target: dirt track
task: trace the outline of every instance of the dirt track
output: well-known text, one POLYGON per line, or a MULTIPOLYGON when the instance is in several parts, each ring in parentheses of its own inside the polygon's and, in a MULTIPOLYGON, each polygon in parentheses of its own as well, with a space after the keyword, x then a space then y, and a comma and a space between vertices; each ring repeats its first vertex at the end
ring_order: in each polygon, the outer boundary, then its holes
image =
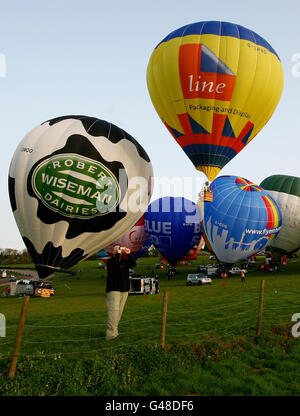
POLYGON ((0 275, 1 277, 1 271, 4 270, 5 270, 10 274, 7 278, 4 278, 0 277, 0 286, 5 286, 9 284, 10 275, 12 274, 16 273, 19 274, 15 277, 20 278, 36 280, 39 280, 38 274, 36 270, 34 270, 28 269, 30 270, 22 269, 8 269, 2 268, 0 271, 0 275))

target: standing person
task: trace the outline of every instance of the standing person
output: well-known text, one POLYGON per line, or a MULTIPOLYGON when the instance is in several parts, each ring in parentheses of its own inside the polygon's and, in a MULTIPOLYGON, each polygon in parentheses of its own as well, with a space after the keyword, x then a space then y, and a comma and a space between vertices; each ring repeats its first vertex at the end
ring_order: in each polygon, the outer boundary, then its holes
POLYGON ((119 337, 118 329, 118 325, 121 318, 130 287, 129 274, 129 268, 136 266, 136 262, 128 248, 124 247, 121 248, 120 245, 115 245, 114 248, 112 257, 107 262, 107 275, 106 298, 108 317, 107 323, 106 340, 111 340, 119 337))
POLYGON ((281 264, 284 268, 285 266, 286 268, 288 261, 287 255, 282 255, 281 260, 281 264))
POLYGON ((244 271, 241 271, 241 282, 245 282, 244 283, 246 282, 245 273, 244 271))
POLYGON ((168 281, 170 281, 172 274, 171 268, 169 268, 168 271, 168 281))

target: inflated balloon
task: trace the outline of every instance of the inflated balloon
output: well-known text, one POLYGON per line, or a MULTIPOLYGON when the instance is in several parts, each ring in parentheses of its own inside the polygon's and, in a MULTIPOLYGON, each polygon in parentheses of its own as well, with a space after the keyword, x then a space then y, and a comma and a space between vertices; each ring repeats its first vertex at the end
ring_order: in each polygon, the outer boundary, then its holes
POLYGON ((148 251, 151 245, 152 245, 151 240, 147 235, 147 238, 145 242, 144 242, 142 246, 134 256, 135 259, 137 259, 145 255, 148 251))
POLYGON ((101 250, 96 253, 98 257, 102 260, 107 260, 111 257, 105 250, 101 250))
POLYGON ((121 245, 119 246, 124 246, 130 249, 132 255, 134 256, 144 244, 147 238, 147 235, 144 224, 144 215, 127 233, 119 238, 111 244, 103 249, 111 256, 113 252, 115 243, 121 245))
POLYGON ((168 261, 173 266, 191 249, 198 244, 201 236, 200 213, 196 204, 183 197, 163 197, 152 202, 149 206, 145 214, 145 227, 153 245, 168 261))
POLYGON ((122 129, 108 122, 87 116, 63 116, 43 123, 27 134, 15 151, 9 171, 9 189, 11 205, 20 233, 41 277, 45 277, 58 269, 65 269, 88 257, 107 245, 129 230, 143 214, 148 205, 152 190, 149 184, 153 173, 150 159, 138 142, 122 129), (144 186, 139 186, 139 197, 140 205, 130 209, 132 199, 136 199, 136 189, 129 187, 129 182, 135 177, 144 178, 144 186))
POLYGON ((199 250, 203 248, 205 244, 203 237, 202 236, 197 246, 192 248, 188 253, 181 258, 181 260, 185 261, 186 260, 196 260, 199 250))
POLYGON ((251 182, 243 178, 234 176, 222 176, 215 179, 211 184, 211 189, 213 193, 213 202, 204 202, 204 226, 206 235, 213 250, 219 261, 226 263, 234 263, 253 255, 259 251, 265 248, 269 241, 277 235, 281 227, 282 221, 280 208, 268 192, 251 182))
POLYGON ((190 24, 173 31, 158 44, 151 56, 147 71, 147 82, 150 95, 156 111, 171 134, 187 155, 197 169, 205 173, 209 180, 213 180, 222 168, 254 138, 267 122, 273 113, 279 101, 283 87, 283 69, 279 57, 269 43, 256 33, 242 26, 225 22, 210 21, 190 24))
POLYGON ((300 247, 300 178, 298 177, 283 175, 273 175, 262 181, 261 186, 266 189, 279 206, 282 213, 282 227, 276 239, 272 240, 270 244, 272 251, 280 251, 286 253, 291 253, 300 247))

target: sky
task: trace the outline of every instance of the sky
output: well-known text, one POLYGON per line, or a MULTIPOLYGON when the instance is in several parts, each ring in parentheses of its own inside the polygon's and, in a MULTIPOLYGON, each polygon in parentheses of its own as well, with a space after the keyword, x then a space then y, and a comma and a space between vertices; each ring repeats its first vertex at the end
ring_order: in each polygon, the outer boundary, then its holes
MULTIPOLYGON (((109 0, 80 0, 8 1, 0 0, 1 9, 0 22, 0 131, 1 142, 0 163, 0 185, 2 193, 0 208, 0 248, 24 249, 24 245, 13 217, 8 197, 7 180, 10 161, 19 142, 32 128, 49 119, 66 114, 83 114, 106 120, 121 127, 129 133, 144 147, 152 162, 155 178, 189 177, 200 187, 206 178, 193 165, 171 136, 160 120, 153 106, 147 89, 146 72, 149 59, 154 48, 170 32, 186 24, 208 20, 220 20, 239 24, 259 34, 271 44, 283 63, 285 82, 282 97, 271 119, 250 144, 223 168, 221 174, 242 176, 258 184, 265 178, 273 174, 299 176, 299 169, 300 67, 300 29, 300 2, 289 0, 278 2, 266 0, 239 1, 167 0, 109 0)), ((197 201, 197 191, 196 187, 192 196, 190 190, 172 190, 174 196, 181 195, 197 201)), ((155 184, 153 200, 159 195, 155 184)))

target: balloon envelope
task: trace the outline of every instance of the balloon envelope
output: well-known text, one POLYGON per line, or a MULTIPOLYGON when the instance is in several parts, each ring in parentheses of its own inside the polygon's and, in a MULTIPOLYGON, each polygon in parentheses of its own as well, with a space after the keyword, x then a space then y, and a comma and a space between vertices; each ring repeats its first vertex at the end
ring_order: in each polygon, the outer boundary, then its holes
POLYGON ((96 253, 98 257, 102 260, 106 260, 110 258, 110 256, 105 250, 101 250, 96 253))
POLYGON ((269 43, 256 33, 242 26, 225 22, 209 21, 195 23, 184 26, 170 33, 157 45, 149 61, 147 72, 147 82, 150 95, 154 106, 163 123, 197 169, 205 173, 209 180, 213 180, 221 169, 238 153, 246 146, 265 125, 273 113, 280 98, 283 87, 283 69, 279 57, 269 43))
MULTIPOLYGON (((152 166, 149 158, 138 142, 122 129, 108 122, 87 116, 64 116, 42 123, 27 134, 15 151, 9 170, 9 190, 11 205, 20 233, 41 277, 46 277, 57 269, 65 269, 88 257, 107 245, 129 230, 141 216, 146 208, 139 210, 128 209, 128 202, 135 193, 135 189, 129 189, 128 184, 132 178, 142 177, 147 185, 151 182, 152 166)), ((140 196, 141 206, 147 207, 151 196, 151 187, 140 187, 140 196)))
POLYGON ((104 249, 111 257, 115 244, 119 244, 120 246, 124 246, 130 249, 133 256, 138 252, 145 242, 147 238, 147 235, 144 224, 144 215, 126 234, 122 236, 104 249))
POLYGON ((198 244, 195 248, 193 248, 185 255, 180 259, 184 261, 187 260, 193 260, 197 259, 197 257, 199 250, 203 248, 205 244, 203 237, 202 236, 198 244))
POLYGON ((167 260, 173 266, 191 249, 198 244, 201 236, 200 213, 196 204, 183 197, 163 197, 152 202, 149 206, 145 214, 145 227, 152 243, 156 248, 167 260))
POLYGON ((204 202, 204 226, 206 235, 215 254, 220 261, 226 263, 234 263, 253 255, 264 248, 270 240, 278 234, 282 223, 280 208, 268 193, 260 187, 243 178, 234 176, 222 176, 217 178, 211 183, 211 187, 213 194, 213 202, 204 202))
POLYGON ((144 242, 142 246, 134 256, 135 259, 137 259, 141 257, 146 253, 147 253, 151 245, 152 245, 151 240, 147 235, 147 238, 145 242, 144 242))
POLYGON ((272 175, 262 181, 261 186, 266 189, 279 206, 282 213, 282 226, 276 238, 271 241, 270 244, 272 251, 281 251, 285 253, 291 253, 300 247, 300 178, 298 177, 283 175, 272 175))

